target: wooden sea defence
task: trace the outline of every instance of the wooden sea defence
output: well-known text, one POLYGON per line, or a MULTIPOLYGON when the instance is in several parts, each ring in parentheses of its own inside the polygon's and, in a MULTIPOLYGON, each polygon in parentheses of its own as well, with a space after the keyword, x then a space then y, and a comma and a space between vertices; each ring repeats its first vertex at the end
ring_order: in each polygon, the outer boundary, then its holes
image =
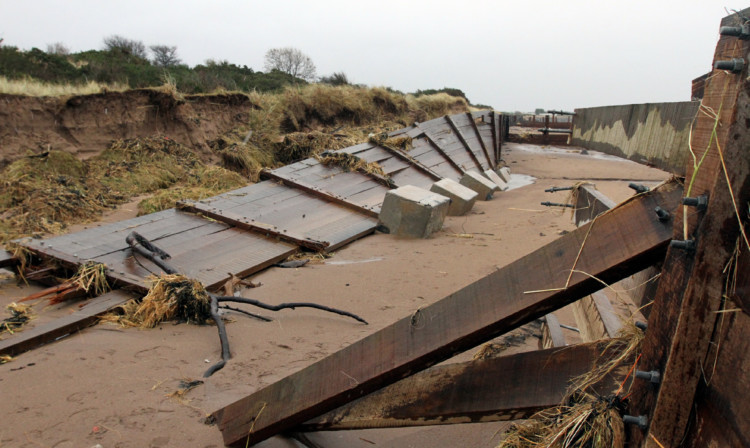
MULTIPOLYGON (((271 266, 304 249, 319 252, 329 252, 375 231, 378 226, 378 217, 386 192, 399 186, 412 185, 426 189, 441 179, 459 180, 466 169, 479 171, 497 168, 502 142, 503 116, 486 110, 441 117, 393 132, 388 137, 411 136, 411 146, 407 148, 390 146, 387 142, 369 142, 330 152, 334 163, 329 163, 327 157, 304 159, 277 169, 261 172, 263 181, 207 199, 180 202, 176 208, 48 239, 23 239, 15 242, 43 260, 73 271, 86 262, 104 263, 109 285, 145 293, 148 289, 148 276, 164 272, 159 265, 134 253, 125 238, 135 231, 169 254, 171 266, 214 291, 233 278, 253 274, 271 266), (377 169, 357 169, 335 162, 337 158, 357 160, 377 169)), ((107 306, 93 306, 87 311, 50 324, 36 332, 32 344, 19 337, 7 338, 0 349, 5 353, 17 354, 52 340, 70 328, 80 328, 91 323, 96 315, 120 304, 124 300, 102 300, 107 306)), ((11 254, 3 251, 0 257, 0 267, 16 264, 11 254)))
POLYGON ((639 163, 652 165, 660 169, 680 175, 685 175, 685 166, 690 156, 689 149, 690 128, 696 116, 699 104, 696 100, 683 102, 637 104, 597 107, 576 109, 573 124, 571 144, 632 160, 639 163))

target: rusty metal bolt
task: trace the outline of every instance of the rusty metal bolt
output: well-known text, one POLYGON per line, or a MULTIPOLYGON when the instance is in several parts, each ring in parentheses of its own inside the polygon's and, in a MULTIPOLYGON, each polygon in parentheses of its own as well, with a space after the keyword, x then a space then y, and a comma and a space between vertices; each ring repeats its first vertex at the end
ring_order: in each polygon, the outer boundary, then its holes
POLYGON ((660 372, 655 370, 649 371, 645 371, 635 370, 635 377, 639 379, 649 380, 648 381, 654 384, 660 384, 660 372))
POLYGON ((648 425, 648 418, 645 416, 639 416, 623 415, 623 422, 626 424, 636 424, 640 428, 645 430, 648 425))
POLYGON ((741 58, 733 58, 732 60, 716 61, 713 68, 720 70, 725 70, 729 71, 733 73, 740 73, 744 68, 745 60, 741 58))
POLYGON ((655 211, 658 217, 659 221, 664 222, 668 222, 671 218, 671 216, 669 212, 665 210, 658 206, 656 208, 655 206, 655 211))

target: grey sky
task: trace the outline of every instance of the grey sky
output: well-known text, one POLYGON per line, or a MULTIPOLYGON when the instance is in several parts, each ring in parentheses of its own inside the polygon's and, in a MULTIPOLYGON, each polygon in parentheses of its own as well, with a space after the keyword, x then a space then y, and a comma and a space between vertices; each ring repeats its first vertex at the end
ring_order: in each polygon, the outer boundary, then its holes
POLYGON ((691 80, 709 71, 724 7, 742 9, 748 5, 734 5, 712 0, 652 1, 567 0, 503 1, 399 1, 359 2, 355 0, 182 1, 0 0, 0 36, 6 44, 28 49, 60 41, 74 51, 102 48, 102 37, 117 34, 149 44, 177 45, 180 58, 191 66, 209 59, 224 60, 262 71, 264 54, 270 47, 295 46, 310 56, 317 65, 319 76, 343 70, 352 82, 389 86, 406 92, 429 88, 454 87, 462 89, 473 102, 489 104, 500 110, 566 109, 600 105, 689 100, 691 80))

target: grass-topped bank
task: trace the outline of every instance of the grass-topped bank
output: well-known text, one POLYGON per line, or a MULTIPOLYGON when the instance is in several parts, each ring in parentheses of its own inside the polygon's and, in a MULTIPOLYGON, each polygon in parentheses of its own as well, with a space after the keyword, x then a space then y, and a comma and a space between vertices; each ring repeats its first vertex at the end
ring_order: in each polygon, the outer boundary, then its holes
POLYGON ((82 95, 64 90, 62 96, 46 95, 41 100, 5 95, 4 102, 12 106, 4 123, 14 128, 14 141, 0 141, 3 152, 13 143, 19 144, 22 151, 13 161, 0 170, 0 243, 21 237, 63 233, 69 224, 97 221, 103 211, 116 207, 137 196, 148 195, 138 206, 141 214, 173 207, 177 200, 206 198, 257 181, 260 171, 314 156, 327 149, 338 149, 364 142, 369 138, 439 116, 469 110, 465 99, 443 93, 417 96, 400 94, 385 88, 309 84, 286 87, 275 93, 232 93, 192 96, 180 94, 167 85, 157 89, 110 91, 82 95), (49 142, 65 134, 69 150, 59 150, 49 142), (33 116, 33 121, 25 122, 12 118, 33 116))

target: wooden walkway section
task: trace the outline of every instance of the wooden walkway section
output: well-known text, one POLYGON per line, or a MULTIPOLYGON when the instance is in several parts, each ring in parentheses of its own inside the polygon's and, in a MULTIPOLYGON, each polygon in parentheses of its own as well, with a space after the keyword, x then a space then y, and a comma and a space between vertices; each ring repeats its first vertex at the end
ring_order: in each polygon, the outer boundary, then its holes
MULTIPOLYGON (((107 264, 109 279, 116 284, 144 290, 148 275, 162 271, 150 261, 134 258, 124 238, 132 231, 138 232, 171 255, 170 263, 180 271, 200 281, 209 288, 216 288, 230 278, 229 273, 239 276, 255 273, 284 259, 302 248, 317 251, 331 251, 375 231, 379 212, 386 192, 396 186, 413 185, 427 189, 435 182, 444 178, 459 179, 464 170, 455 167, 465 165, 467 169, 483 170, 496 167, 501 140, 499 132, 502 117, 491 110, 443 117, 394 132, 392 136, 407 134, 413 137, 413 148, 409 151, 368 142, 336 151, 351 154, 369 163, 377 163, 384 171, 385 177, 376 174, 347 170, 335 165, 326 165, 311 157, 261 174, 265 181, 200 201, 184 201, 173 209, 45 240, 19 241, 19 243, 40 256, 49 258, 73 269, 87 260, 107 264)), ((3 264, 13 263, 6 253, 3 264)))
MULTIPOLYGON (((72 270, 88 261, 106 264, 109 284, 145 293, 148 287, 147 277, 163 272, 156 264, 133 253, 124 239, 134 230, 171 255, 169 263, 180 272, 201 282, 209 289, 217 289, 234 276, 242 277, 255 273, 283 260, 300 250, 333 251, 376 230, 380 208, 388 189, 411 184, 428 190, 434 182, 447 177, 458 181, 463 171, 450 168, 481 156, 482 164, 476 164, 476 169, 493 166, 498 159, 502 137, 499 133, 502 117, 491 110, 435 119, 425 125, 439 137, 440 143, 434 144, 417 125, 392 132, 391 136, 407 134, 413 137, 413 148, 409 151, 367 142, 337 151, 353 155, 369 163, 377 163, 386 175, 346 170, 339 166, 323 164, 313 157, 261 174, 264 181, 200 201, 184 201, 172 209, 44 240, 21 240, 17 242, 42 258, 72 270), (446 157, 447 152, 459 158, 455 161, 446 157)), ((88 312, 78 313, 5 340, 0 348, 5 353, 16 354, 55 339, 62 333, 90 325, 95 316, 123 303, 121 295, 113 292, 95 300, 88 312)), ((0 267, 10 267, 18 261, 3 250, 0 254, 0 267)))
POLYGON ((656 205, 675 210, 683 191, 675 182, 647 194, 639 196, 600 216, 595 222, 583 226, 540 249, 421 310, 416 315, 407 317, 285 378, 231 404, 213 414, 223 435, 225 443, 230 446, 252 445, 350 402, 354 399, 372 392, 549 313, 601 288, 599 281, 613 282, 637 272, 662 257, 672 236, 671 226, 659 221, 653 211, 656 205), (585 273, 572 273, 564 267, 585 273), (630 222, 639 222, 640 226, 631 226, 630 222), (624 242, 613 245, 612 241, 624 242))

